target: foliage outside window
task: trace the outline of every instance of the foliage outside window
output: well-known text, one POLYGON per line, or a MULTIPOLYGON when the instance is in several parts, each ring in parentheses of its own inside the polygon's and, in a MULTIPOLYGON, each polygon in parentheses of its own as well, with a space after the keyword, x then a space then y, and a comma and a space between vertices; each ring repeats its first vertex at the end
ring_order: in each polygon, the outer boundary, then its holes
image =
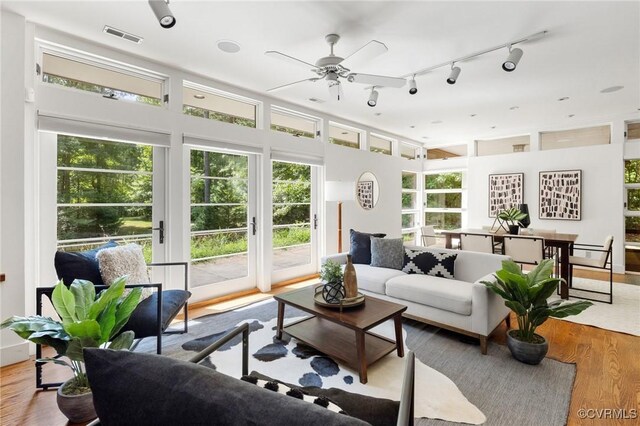
POLYGON ((375 135, 371 134, 369 141, 369 147, 370 151, 387 155, 392 155, 392 141, 384 138, 379 137, 375 135))
POLYGON ((57 231, 58 249, 63 250, 75 251, 96 247, 111 239, 129 242, 135 242, 142 245, 146 261, 151 261, 153 149, 149 146, 63 135, 58 135, 57 142, 57 231))
POLYGON ((420 207, 418 201, 419 190, 418 187, 418 174, 414 172, 402 172, 401 186, 402 194, 402 230, 404 241, 415 243, 415 237, 419 228, 419 223, 420 207), (411 234, 414 237, 411 239, 411 234))
POLYGON ((312 139, 316 139, 317 124, 317 120, 272 109, 271 112, 271 130, 290 134, 297 137, 303 137, 312 139))
POLYGON ((462 183, 462 172, 448 172, 446 173, 426 174, 424 179, 425 189, 425 225, 433 225, 437 230, 461 228, 463 190, 462 183))
POLYGON ((183 105, 183 114, 209 119, 237 125, 254 128, 256 127, 256 120, 232 115, 221 112, 213 111, 189 105, 183 105))
POLYGON ((234 94, 221 92, 211 88, 207 88, 191 83, 185 81, 183 85, 183 113, 187 115, 229 123, 246 127, 256 128, 257 104, 248 99, 242 98, 234 94))
POLYGON ((43 82, 94 93, 113 99, 136 102, 157 106, 162 105, 162 82, 110 69, 96 65, 69 59, 46 53, 43 56, 43 82))
POLYGON ((640 160, 625 160, 625 186, 626 194, 625 224, 626 242, 640 243, 640 160))

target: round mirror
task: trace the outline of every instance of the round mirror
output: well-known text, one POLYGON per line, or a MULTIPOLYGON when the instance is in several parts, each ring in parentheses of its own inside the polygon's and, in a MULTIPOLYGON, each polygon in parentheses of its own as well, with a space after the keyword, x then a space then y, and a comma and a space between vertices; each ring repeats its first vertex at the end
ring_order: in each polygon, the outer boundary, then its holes
POLYGON ((378 201, 379 195, 379 184, 377 179, 373 173, 369 172, 364 172, 359 178, 356 184, 356 193, 357 199, 361 207, 365 210, 369 210, 374 208, 378 201))

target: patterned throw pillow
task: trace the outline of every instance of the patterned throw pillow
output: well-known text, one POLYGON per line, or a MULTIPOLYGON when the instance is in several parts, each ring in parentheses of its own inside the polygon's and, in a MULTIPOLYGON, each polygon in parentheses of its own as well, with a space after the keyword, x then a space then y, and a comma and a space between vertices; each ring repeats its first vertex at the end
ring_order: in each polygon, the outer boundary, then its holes
POLYGON ((404 253, 403 240, 402 238, 394 239, 388 239, 378 238, 371 236, 371 266, 387 268, 401 270, 403 267, 403 259, 404 253))
MULTIPOLYGON (((136 244, 127 244, 127 245, 104 249, 98 252, 96 256, 103 281, 106 285, 110 285, 116 279, 124 275, 128 275, 127 284, 148 284, 150 281, 145 261, 141 247, 136 244)), ((153 293, 153 288, 142 288, 142 292, 141 301, 148 297, 153 293)), ((130 290, 126 289, 124 295, 128 294, 130 290)))
POLYGON ((326 408, 331 411, 341 414, 347 414, 340 407, 324 396, 315 397, 307 394, 300 389, 292 388, 282 383, 275 381, 266 381, 250 375, 246 376, 242 376, 241 380, 250 383, 255 384, 260 387, 276 392, 308 402, 326 408))
POLYGON ((454 266, 457 254, 448 252, 426 251, 421 250, 405 249, 404 258, 404 264, 402 271, 408 274, 425 274, 450 279, 454 279, 454 266))

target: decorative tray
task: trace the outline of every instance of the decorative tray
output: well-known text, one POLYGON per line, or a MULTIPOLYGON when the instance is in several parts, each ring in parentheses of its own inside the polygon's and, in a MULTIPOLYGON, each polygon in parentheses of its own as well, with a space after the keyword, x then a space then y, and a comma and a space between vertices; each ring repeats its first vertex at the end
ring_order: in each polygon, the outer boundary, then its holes
POLYGON ((323 298, 322 291, 322 287, 320 286, 314 295, 314 299, 315 303, 321 306, 330 308, 339 309, 355 307, 361 305, 365 302, 365 297, 363 293, 358 292, 358 295, 352 298, 346 298, 342 299, 339 303, 330 303, 326 302, 323 298))

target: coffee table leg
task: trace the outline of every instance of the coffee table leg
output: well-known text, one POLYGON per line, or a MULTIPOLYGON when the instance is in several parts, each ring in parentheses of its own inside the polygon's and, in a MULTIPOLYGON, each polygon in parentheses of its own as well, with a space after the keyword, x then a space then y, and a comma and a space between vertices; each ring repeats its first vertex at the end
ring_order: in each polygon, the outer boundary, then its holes
POLYGON ((365 332, 362 330, 358 330, 356 333, 356 340, 357 356, 359 364, 359 374, 361 384, 366 384, 368 380, 367 377, 367 367, 365 347, 365 332))
POLYGON ((282 302, 278 301, 277 325, 276 336, 277 340, 282 338, 283 328, 283 324, 284 310, 285 304, 282 302))
POLYGON ((402 330, 402 317, 400 313, 394 317, 395 333, 397 353, 398 357, 403 357, 404 355, 403 337, 402 330))

